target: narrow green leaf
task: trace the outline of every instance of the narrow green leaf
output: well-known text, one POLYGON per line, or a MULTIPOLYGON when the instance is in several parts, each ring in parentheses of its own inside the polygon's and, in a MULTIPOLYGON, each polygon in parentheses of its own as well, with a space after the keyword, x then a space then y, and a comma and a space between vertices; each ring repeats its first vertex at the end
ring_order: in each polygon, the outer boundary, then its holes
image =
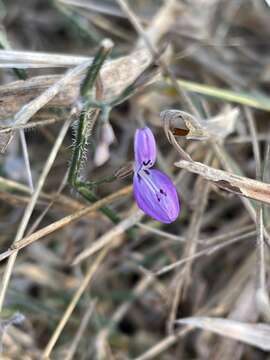
POLYGON ((239 92, 231 90, 214 87, 207 85, 180 79, 179 78, 178 82, 181 87, 187 91, 194 92, 198 94, 207 96, 212 97, 224 101, 228 101, 239 104, 248 106, 262 110, 270 111, 270 98, 262 94, 256 93, 239 92))

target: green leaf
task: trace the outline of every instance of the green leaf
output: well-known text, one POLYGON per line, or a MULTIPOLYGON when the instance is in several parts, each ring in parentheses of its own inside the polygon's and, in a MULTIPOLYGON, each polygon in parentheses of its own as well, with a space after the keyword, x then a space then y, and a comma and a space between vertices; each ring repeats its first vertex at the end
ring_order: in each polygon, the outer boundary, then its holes
POLYGON ((197 83, 180 79, 179 78, 178 82, 181 87, 185 90, 190 92, 194 92, 198 94, 207 96, 224 101, 228 101, 239 104, 248 106, 262 110, 270 111, 270 98, 260 93, 250 93, 239 91, 234 91, 197 83))

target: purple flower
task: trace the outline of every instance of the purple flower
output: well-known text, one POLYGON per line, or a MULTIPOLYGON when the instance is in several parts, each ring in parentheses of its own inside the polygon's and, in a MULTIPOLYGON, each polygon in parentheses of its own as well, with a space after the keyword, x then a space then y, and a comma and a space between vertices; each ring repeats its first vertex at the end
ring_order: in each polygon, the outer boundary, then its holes
POLYGON ((154 136, 152 132, 149 128, 145 127, 137 130, 135 136, 134 142, 135 164, 133 184, 134 186, 134 196, 138 206, 142 210, 151 217, 163 223, 171 223, 177 219, 180 209, 178 195, 174 185, 167 175, 160 171, 152 168, 156 160, 156 144, 154 136))

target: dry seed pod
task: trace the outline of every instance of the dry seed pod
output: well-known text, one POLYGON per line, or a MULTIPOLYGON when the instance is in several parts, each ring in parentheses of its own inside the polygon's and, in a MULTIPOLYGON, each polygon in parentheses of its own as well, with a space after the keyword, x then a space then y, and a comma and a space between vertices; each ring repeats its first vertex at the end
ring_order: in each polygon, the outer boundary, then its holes
POLYGON ((207 120, 195 119, 195 117, 188 113, 180 110, 166 110, 161 113, 161 117, 164 122, 165 131, 168 138, 168 131, 170 131, 173 135, 178 136, 182 136, 189 140, 205 140, 211 137, 223 139, 224 138, 234 131, 235 126, 235 122, 239 115, 239 108, 231 108, 230 106, 226 106, 221 113, 214 117, 207 120), (192 124, 198 123, 201 127, 196 127, 192 124))

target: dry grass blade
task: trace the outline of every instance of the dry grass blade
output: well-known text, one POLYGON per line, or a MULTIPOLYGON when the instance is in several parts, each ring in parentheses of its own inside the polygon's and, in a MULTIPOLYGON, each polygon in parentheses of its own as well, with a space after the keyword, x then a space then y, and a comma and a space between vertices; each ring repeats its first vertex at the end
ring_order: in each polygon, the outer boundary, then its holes
POLYGON ((42 355, 42 359, 48 359, 51 353, 53 348, 70 317, 82 295, 88 286, 93 277, 95 273, 98 269, 101 263, 107 255, 110 250, 110 246, 107 246, 102 250, 94 261, 89 267, 83 280, 80 286, 77 290, 67 308, 63 316, 55 330, 46 347, 42 355))
MULTIPOLYGON (((63 122, 63 119, 61 118, 51 118, 53 119, 48 119, 46 120, 33 122, 33 120, 29 125, 29 123, 24 125, 14 126, 0 126, 0 137, 2 136, 1 134, 10 133, 11 131, 24 130, 38 128, 44 126, 52 125, 57 123, 58 122, 63 122)), ((1 144, 0 147, 1 149, 1 144)))
POLYGON ((20 111, 15 114, 14 119, 14 125, 17 126, 24 125, 42 108, 51 100, 61 91, 63 90, 68 83, 72 82, 72 80, 81 74, 92 64, 89 60, 84 63, 79 65, 73 69, 69 70, 62 78, 40 95, 30 102, 22 107, 20 111))
POLYGON ((205 256, 209 256, 213 255, 216 251, 222 250, 223 248, 241 241, 251 237, 255 235, 255 232, 250 232, 236 237, 227 241, 222 242, 222 243, 210 246, 206 249, 199 251, 196 253, 190 256, 185 257, 176 262, 166 266, 155 272, 154 275, 159 276, 163 275, 170 271, 174 270, 174 269, 201 257, 205 256))
MULTIPOLYGON (((77 200, 73 199, 69 196, 61 194, 59 195, 58 191, 52 193, 48 193, 40 192, 40 201, 45 203, 49 205, 53 203, 64 212, 68 212, 75 211, 85 208, 85 204, 77 200)), ((2 195, 10 194, 12 196, 13 193, 19 193, 18 198, 23 200, 25 199, 29 202, 29 196, 25 196, 31 194, 30 189, 26 186, 17 182, 0 177, 0 187, 2 195)), ((90 214, 89 217, 93 219, 93 214, 90 214)))
POLYGON ((22 323, 25 319, 25 317, 20 313, 14 313, 10 318, 2 319, 1 318, 0 325, 0 355, 2 352, 2 339, 4 335, 4 334, 9 326, 18 324, 22 323))
POLYGON ((81 64, 87 61, 91 61, 91 58, 84 57, 80 56, 74 56, 68 55, 54 54, 39 52, 24 51, 8 50, 0 50, 0 68, 14 68, 12 67, 21 68, 36 68, 63 67, 67 67, 76 66, 81 64))
POLYGON ((98 333, 96 342, 97 346, 97 353, 99 354, 99 358, 106 356, 106 350, 103 349, 107 347, 106 346, 108 337, 112 329, 116 327, 117 325, 128 311, 133 303, 142 296, 149 286, 154 282, 155 278, 150 275, 145 275, 138 283, 134 289, 132 293, 132 297, 118 307, 112 316, 109 324, 98 333))
POLYGON ((146 230, 153 234, 155 234, 161 237, 163 237, 169 239, 173 241, 180 242, 184 243, 186 240, 186 238, 181 236, 177 236, 169 233, 168 232, 157 229, 146 224, 140 223, 140 221, 137 225, 138 227, 146 230))
MULTIPOLYGON (((79 86, 83 77, 82 73, 91 64, 91 60, 87 60, 83 65, 81 63, 75 68, 69 71, 64 77, 59 75, 37 76, 24 81, 18 81, 4 86, 0 86, 0 101, 5 105, 0 108, 0 119, 6 119, 12 117, 17 111, 16 119, 21 121, 15 123, 18 125, 24 123, 39 109, 34 108, 35 103, 40 109, 41 105, 40 100, 35 100, 29 103, 30 108, 19 110, 23 106, 33 98, 40 95, 43 102, 43 107, 50 100, 49 105, 63 108, 72 106, 79 96, 79 86), (16 96, 16 102, 13 101, 16 96), (30 109, 33 111, 30 114, 30 109), (49 89, 53 86, 52 90, 49 89)), ((151 62, 151 56, 146 49, 140 49, 128 55, 106 63, 101 70, 101 76, 104 92, 104 100, 108 100, 113 98, 120 94, 124 88, 133 82, 146 68, 151 62)), ((149 79, 150 83, 154 79, 149 79)))
POLYGON ((94 204, 90 206, 84 208, 53 223, 20 240, 16 241, 10 249, 0 255, 0 262, 12 254, 34 242, 60 229, 77 220, 86 215, 99 209, 103 206, 106 205, 115 200, 126 195, 130 194, 134 186, 128 186, 98 201, 94 204))
MULTIPOLYGON (((205 179, 198 178, 195 186, 195 196, 197 203, 191 217, 190 225, 189 226, 186 237, 187 240, 183 256, 184 259, 191 259, 184 263, 184 267, 178 274, 176 278, 175 294, 173 298, 171 311, 168 324, 169 333, 173 332, 174 324, 176 317, 177 311, 182 300, 186 297, 188 288, 190 286, 192 275, 192 266, 198 244, 198 240, 205 210, 208 202, 208 198, 210 190, 210 186, 206 183, 205 179)), ((211 161, 212 157, 211 152, 207 156, 206 162, 211 161)))
POLYGON ((269 204, 270 204, 270 185, 265 183, 248 178, 239 176, 225 171, 216 169, 198 162, 189 162, 185 160, 181 160, 175 164, 176 166, 197 174, 212 182, 219 187, 235 194, 246 197, 269 204))
MULTIPOLYGON (((270 320, 270 304, 269 297, 267 292, 266 279, 265 249, 264 234, 263 204, 259 203, 256 209, 256 217, 257 239, 257 265, 258 269, 257 290, 256 298, 258 307, 266 319, 270 320)), ((252 138, 252 142, 254 155, 256 166, 256 176, 257 180, 262 179, 262 168, 260 151, 259 144, 257 138, 257 133, 254 116, 250 109, 244 107, 244 110, 247 120, 252 138)), ((267 162, 266 163, 266 169, 267 167, 267 162)))
POLYGON ((86 10, 92 11, 100 13, 107 14, 111 16, 121 17, 125 17, 123 13, 121 10, 113 5, 107 4, 101 4, 97 1, 90 0, 56 0, 60 3, 67 5, 71 5, 76 7, 80 7, 86 10))
POLYGON ((25 185, 9 179, 3 178, 5 177, 0 177, 0 187, 3 192, 3 190, 10 191, 16 191, 21 192, 25 194, 30 194, 31 192, 31 191, 28 186, 25 185))
POLYGON ((182 332, 179 332, 168 336, 164 339, 163 339, 157 344, 150 349, 145 353, 140 356, 137 357, 133 360, 146 360, 155 359, 162 353, 167 349, 174 344, 175 344, 182 334, 182 332))
MULTIPOLYGON (((37 201, 48 174, 51 168, 58 153, 60 147, 68 130, 70 125, 71 119, 70 119, 65 122, 53 147, 41 174, 38 182, 31 198, 31 200, 28 204, 26 208, 15 238, 13 243, 15 244, 19 242, 23 237, 24 233, 29 221, 37 201)), ((18 248, 10 255, 7 266, 4 273, 2 282, 0 290, 0 312, 2 309, 6 292, 15 262, 18 251, 18 248)))
MULTIPOLYGON (((155 15, 148 27, 146 28, 145 33, 146 37, 148 38, 151 43, 157 46, 164 35, 166 36, 170 31, 170 29, 174 23, 176 23, 178 16, 180 16, 182 11, 181 5, 175 0, 167 0, 160 9, 155 15)), ((138 42, 138 47, 144 46, 144 39, 140 38, 138 42)))
POLYGON ((30 163, 26 140, 24 131, 22 129, 20 130, 19 131, 20 139, 22 147, 24 159, 25 165, 28 181, 29 189, 30 187, 32 193, 34 190, 34 188, 32 176, 30 163))
POLYGON ((139 221, 140 221, 145 214, 141 211, 137 211, 131 215, 115 226, 115 227, 108 231, 98 239, 89 247, 83 250, 73 261, 73 266, 78 264, 87 258, 91 256, 115 240, 118 242, 121 238, 120 235, 124 233, 128 229, 133 226, 139 221))
MULTIPOLYGON (((151 54, 152 58, 156 60, 157 64, 160 66, 164 73, 168 76, 180 99, 191 112, 199 118, 200 115, 197 109, 194 105, 191 99, 188 94, 184 91, 182 89, 179 85, 175 77, 167 65, 163 60, 158 58, 158 52, 156 46, 158 44, 153 44, 144 30, 139 20, 135 14, 131 9, 125 0, 117 0, 118 4, 127 16, 139 35, 141 36, 145 45, 148 49, 151 54)), ((199 122, 198 124, 195 117, 194 122, 194 126, 199 128, 199 122)))
POLYGON ((92 299, 88 307, 88 308, 83 317, 80 325, 70 346, 68 350, 67 351, 67 356, 63 359, 66 360, 71 360, 73 359, 80 341, 87 327, 94 310, 96 303, 96 301, 92 301, 92 299))
MULTIPOLYGON (((254 283, 253 279, 248 280, 250 281, 245 281, 241 290, 241 291, 232 305, 227 318, 229 320, 235 320, 239 322, 250 323, 254 323, 258 316, 258 312, 256 308, 255 294, 254 283)), ((244 343, 236 342, 224 337, 219 337, 216 345, 210 352, 210 358, 213 358, 223 360, 230 358, 236 360, 240 360, 243 355, 244 351, 246 347, 244 343)), ((221 312, 214 315, 217 316, 221 316, 221 312)), ((224 304, 228 304, 225 299, 224 304)), ((205 333, 201 333, 202 337, 205 333)), ((209 335, 212 337, 212 334, 209 335)))
MULTIPOLYGON (((186 335, 192 330, 192 327, 186 327, 185 329, 176 331, 175 333, 169 335, 162 339, 141 355, 135 358, 134 360, 146 360, 155 359, 175 344, 186 335)), ((252 256, 246 260, 245 264, 239 269, 234 279, 232 279, 229 285, 234 288, 237 283, 239 286, 239 275, 243 274, 247 275, 249 268, 255 265, 255 258, 256 257, 252 256)), ((209 304, 205 304, 195 315, 201 316, 207 313, 209 314, 209 304)), ((213 308, 212 298, 209 302, 212 310, 213 315, 220 314, 220 306, 217 304, 217 308, 213 308)), ((231 297, 231 294, 227 294, 226 290, 219 293, 218 300, 219 301, 225 297, 231 297)), ((243 280, 246 281, 246 279, 243 280)))
MULTIPOLYGON (((66 75, 64 76, 40 95, 30 102, 22 107, 15 115, 13 121, 12 120, 13 125, 18 126, 26 124, 33 116, 51 100, 69 83, 76 77, 82 73, 91 65, 91 61, 86 61, 86 62, 68 71, 66 75)), ((4 151, 6 147, 12 138, 12 131, 4 146, 1 151, 4 151)))
POLYGON ((259 323, 255 324, 245 323, 221 318, 199 317, 191 317, 193 318, 178 319, 176 323, 194 326, 200 328, 204 330, 211 331, 217 334, 237 340, 256 347, 262 350, 266 351, 270 351, 270 326, 268 325, 259 323))

